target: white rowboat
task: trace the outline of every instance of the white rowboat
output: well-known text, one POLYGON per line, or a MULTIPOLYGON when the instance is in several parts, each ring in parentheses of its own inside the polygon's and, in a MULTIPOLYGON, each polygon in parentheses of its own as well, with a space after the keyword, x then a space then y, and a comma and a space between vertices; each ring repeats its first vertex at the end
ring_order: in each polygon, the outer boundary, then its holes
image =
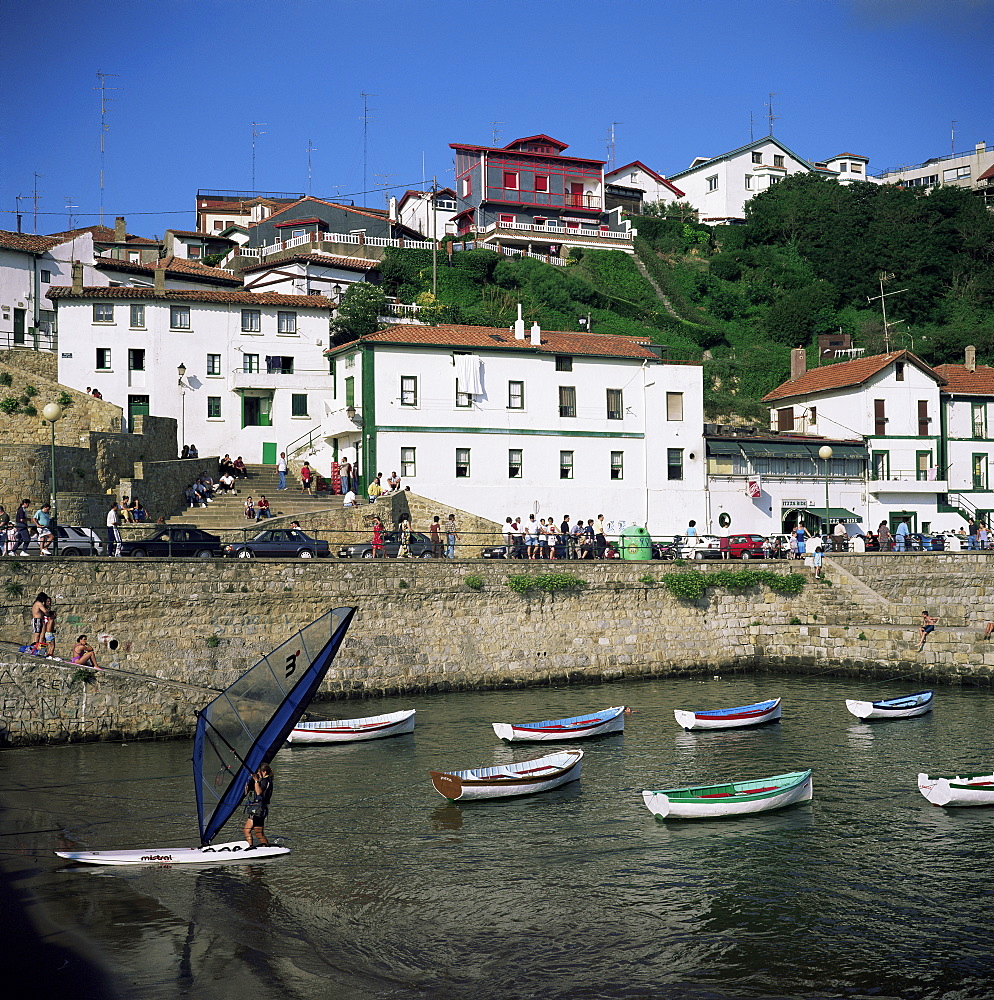
POLYGON ((298 723, 286 738, 288 743, 308 744, 319 743, 341 743, 370 740, 404 734, 413 732, 415 725, 415 710, 407 710, 373 717, 302 723, 298 723))
POLYGON ((710 785, 643 791, 643 799, 647 808, 659 818, 674 819, 696 819, 719 818, 767 812, 810 800, 813 796, 812 771, 807 770, 748 781, 736 781, 710 785))
POLYGON ((934 805, 944 807, 988 806, 994 805, 994 773, 950 776, 933 776, 923 773, 918 774, 918 787, 925 798, 934 805))
POLYGON ((726 729, 753 726, 781 719, 781 699, 775 699, 740 707, 712 710, 687 711, 683 710, 674 710, 674 716, 678 724, 687 731, 695 729, 726 729))
POLYGON ((934 691, 926 691, 910 695, 870 702, 851 699, 846 699, 846 706, 849 712, 862 721, 869 719, 893 719, 908 718, 922 715, 931 711, 933 706, 934 691))
POLYGON ((572 749, 542 757, 512 764, 450 772, 429 771, 434 788, 443 796, 453 801, 465 801, 529 795, 550 790, 580 778, 583 751, 572 749))
POLYGON ((598 736, 623 731, 625 706, 618 706, 607 709, 569 718, 522 724, 493 723, 493 729, 499 738, 506 741, 559 741, 598 736))

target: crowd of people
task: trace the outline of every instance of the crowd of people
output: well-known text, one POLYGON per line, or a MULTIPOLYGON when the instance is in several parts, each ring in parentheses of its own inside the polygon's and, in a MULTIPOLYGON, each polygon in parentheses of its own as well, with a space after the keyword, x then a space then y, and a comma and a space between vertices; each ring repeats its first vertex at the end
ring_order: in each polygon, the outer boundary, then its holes
POLYGON ((617 551, 607 542, 604 514, 599 514, 596 519, 578 519, 575 523, 567 513, 558 525, 553 518, 536 518, 536 514, 530 514, 527 519, 506 517, 504 529, 504 541, 508 558, 537 560, 617 558, 617 551))

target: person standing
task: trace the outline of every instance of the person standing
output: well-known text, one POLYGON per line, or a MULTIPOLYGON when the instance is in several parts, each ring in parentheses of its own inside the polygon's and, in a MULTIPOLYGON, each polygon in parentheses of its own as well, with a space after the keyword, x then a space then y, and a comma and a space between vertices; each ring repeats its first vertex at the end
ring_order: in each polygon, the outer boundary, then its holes
POLYGON ((35 649, 39 649, 43 642, 45 620, 51 603, 51 598, 44 592, 39 592, 31 607, 32 625, 32 634, 30 643, 35 649))
POLYGON ((722 560, 728 560, 730 556, 729 529, 727 525, 720 525, 719 530, 719 547, 722 560))
POLYGON ((257 837, 261 846, 270 846, 263 829, 274 787, 273 773, 269 764, 263 763, 245 785, 245 794, 252 796, 246 808, 248 814, 243 833, 250 850, 254 847, 253 838, 257 837))
POLYGON ((846 528, 842 521, 838 521, 833 529, 832 540, 833 552, 841 552, 846 550, 846 539, 847 533, 846 528))
POLYGON ((458 539, 457 526, 454 514, 449 514, 446 523, 446 554, 447 558, 451 559, 455 558, 456 543, 458 539))
POLYGON ((285 452, 281 452, 276 465, 278 476, 278 484, 277 489, 281 491, 287 489, 286 482, 286 478, 288 467, 285 452))
POLYGON ((107 550, 108 554, 116 557, 121 555, 120 511, 118 503, 114 500, 111 504, 106 517, 107 537, 107 550))
POLYGON ((52 555, 51 545, 54 540, 54 535, 51 524, 51 507, 49 503, 45 503, 32 517, 32 521, 37 528, 37 533, 40 556, 48 556, 52 555))
POLYGON ((896 536, 896 551, 903 552, 910 550, 909 541, 910 530, 907 518, 903 518, 897 529, 896 536))
POLYGON ((797 558, 802 559, 806 553, 806 542, 809 535, 808 531, 802 523, 798 521, 795 531, 795 535, 797 543, 797 558))
POLYGON ((399 547, 397 555, 398 558, 409 558, 411 554, 410 551, 410 541, 411 529, 410 522, 404 517, 399 526, 399 547))
POLYGON ((429 532, 432 548, 432 556, 440 559, 443 555, 443 546, 441 538, 441 528, 439 515, 435 515, 429 527, 429 532))
POLYGON ((372 528, 372 558, 381 558, 385 557, 385 551, 383 543, 383 528, 382 523, 379 518, 374 518, 372 528))
POLYGON ((529 514, 529 520, 525 526, 525 537, 527 553, 527 558, 530 560, 535 559, 537 555, 539 531, 539 527, 534 514, 529 514))
POLYGON ((15 520, 17 539, 12 552, 14 556, 21 554, 27 555, 30 542, 30 532, 29 528, 30 518, 28 511, 31 502, 29 498, 24 498, 15 513, 15 520))
POLYGON ((344 455, 341 467, 342 490, 344 495, 350 491, 356 491, 355 487, 355 483, 353 479, 353 467, 351 462, 344 455))
POLYGON ((595 544, 596 554, 597 558, 604 558, 607 545, 604 514, 598 514, 596 523, 595 544))
POLYGON ((977 540, 979 550, 987 550, 989 543, 989 532, 987 527, 984 522, 980 521, 978 525, 977 540))
POLYGON ((813 557, 815 572, 815 579, 821 579, 823 560, 823 549, 820 545, 815 548, 813 557))
POLYGON ((891 543, 891 537, 888 525, 886 521, 881 521, 878 527, 878 531, 877 535, 878 541, 878 551, 883 552, 890 551, 891 543))
POLYGON ((971 517, 969 521, 967 533, 968 535, 968 550, 977 550, 977 538, 978 526, 976 520, 971 517))
POLYGON ((312 473, 309 462, 305 461, 302 466, 300 471, 301 487, 301 492, 311 496, 311 481, 312 473))
POLYGON ((922 651, 929 634, 934 631, 935 626, 939 619, 938 616, 930 616, 926 610, 922 611, 922 622, 919 628, 919 633, 920 643, 918 652, 922 651))

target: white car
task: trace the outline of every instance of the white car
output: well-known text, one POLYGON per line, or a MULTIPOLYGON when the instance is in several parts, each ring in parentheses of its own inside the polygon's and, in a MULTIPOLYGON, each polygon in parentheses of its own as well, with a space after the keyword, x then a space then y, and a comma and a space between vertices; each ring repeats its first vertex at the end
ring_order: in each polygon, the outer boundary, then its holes
POLYGON ((683 536, 679 543, 679 558, 701 560, 708 558, 716 558, 713 554, 709 556, 705 550, 720 550, 720 540, 719 536, 707 534, 700 534, 696 536, 683 536))
MULTIPOLYGON (((104 546, 98 535, 91 528, 58 525, 56 529, 58 540, 58 555, 63 556, 75 556, 102 555, 104 551, 104 546)), ((37 536, 32 536, 28 549, 28 555, 39 555, 39 546, 37 536)))

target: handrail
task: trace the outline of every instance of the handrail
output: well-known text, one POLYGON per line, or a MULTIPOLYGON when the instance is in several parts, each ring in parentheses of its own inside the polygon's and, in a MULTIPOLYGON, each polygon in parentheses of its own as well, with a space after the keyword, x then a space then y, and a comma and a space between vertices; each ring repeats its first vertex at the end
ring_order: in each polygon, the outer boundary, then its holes
POLYGON ((318 423, 285 446, 284 450, 288 459, 292 458, 301 452, 313 450, 314 439, 321 437, 321 424, 318 423))

